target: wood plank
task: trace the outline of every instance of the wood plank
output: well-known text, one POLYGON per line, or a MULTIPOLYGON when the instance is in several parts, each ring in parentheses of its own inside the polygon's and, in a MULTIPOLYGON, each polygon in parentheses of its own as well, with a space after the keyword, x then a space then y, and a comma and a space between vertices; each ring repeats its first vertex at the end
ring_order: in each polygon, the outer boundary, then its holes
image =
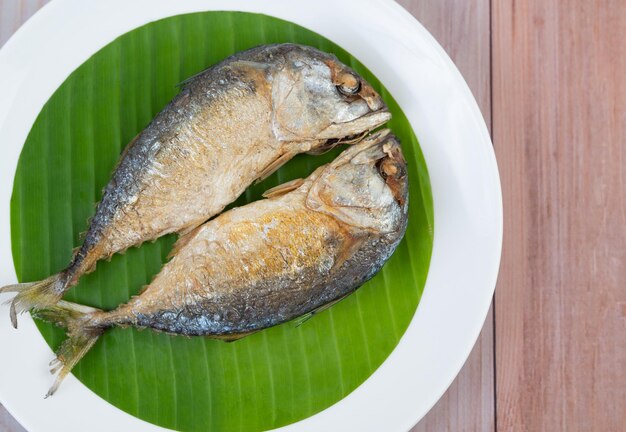
POLYGON ((17 29, 33 14, 50 0, 0 0, 0 47, 4 44, 17 29))
POLYGON ((7 432, 26 432, 26 430, 10 415, 2 405, 0 405, 0 431, 7 432))
POLYGON ((496 301, 497 423, 499 431, 623 431, 626 426, 626 48, 626 3, 622 0, 530 0, 493 2, 493 135, 502 178, 505 209, 505 244, 496 301))
MULTIPOLYGON (((490 64, 490 19, 489 0, 452 0, 440 1, 403 0, 398 1, 427 28, 445 49, 462 73, 473 93, 489 126, 491 113, 490 64)), ((494 383, 493 318, 491 310, 478 341, 462 370, 446 393, 412 431, 493 431, 495 414, 494 401, 494 383)))

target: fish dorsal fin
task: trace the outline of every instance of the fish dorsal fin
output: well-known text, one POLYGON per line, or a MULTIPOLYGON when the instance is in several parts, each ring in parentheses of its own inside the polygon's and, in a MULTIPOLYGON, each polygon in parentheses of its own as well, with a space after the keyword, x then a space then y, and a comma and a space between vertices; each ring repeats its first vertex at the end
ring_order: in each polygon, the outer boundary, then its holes
MULTIPOLYGON (((238 69, 260 71, 264 72, 268 70, 272 65, 265 63, 242 60, 234 60, 226 65, 226 66, 234 69, 238 69)), ((208 71, 214 68, 216 66, 212 66, 191 76, 175 85, 175 86, 179 88, 183 88, 187 84, 191 82, 208 71)))
POLYGON ((271 198, 278 197, 297 189, 304 184, 304 180, 302 178, 298 178, 274 187, 264 192, 262 196, 265 198, 271 198))
POLYGON ((242 73, 246 76, 245 80, 253 80, 256 84, 256 93, 262 90, 266 90, 262 93, 268 92, 268 97, 271 92, 271 86, 269 83, 268 76, 270 75, 271 65, 266 63, 242 60, 236 60, 225 65, 229 69, 242 73))
POLYGON ((239 333, 235 333, 220 335, 212 335, 208 336, 209 338, 219 340, 230 343, 230 342, 234 342, 245 337, 253 334, 259 331, 260 330, 253 330, 246 331, 239 333))
POLYGON ((212 67, 205 69, 191 76, 175 85, 175 87, 179 88, 183 88, 184 86, 192 81, 212 68, 212 67))
POLYGON ((169 259, 173 257, 185 246, 193 239, 198 232, 202 229, 203 225, 200 225, 189 230, 189 229, 181 231, 180 237, 178 239, 174 244, 172 248, 167 257, 169 259))
POLYGON ((338 298, 322 305, 303 315, 294 319, 293 322, 297 328, 298 327, 303 324, 315 315, 320 313, 328 309, 346 298, 355 291, 349 291, 348 293, 344 294, 338 298))
POLYGON ((124 158, 128 155, 129 151, 133 148, 133 146, 137 144, 142 133, 143 132, 140 132, 126 145, 120 154, 118 160, 114 169, 115 172, 119 166, 119 165, 124 158))
POLYGON ((229 63, 228 62, 228 67, 232 68, 252 70, 261 71, 266 72, 272 65, 266 63, 244 60, 235 60, 229 63))

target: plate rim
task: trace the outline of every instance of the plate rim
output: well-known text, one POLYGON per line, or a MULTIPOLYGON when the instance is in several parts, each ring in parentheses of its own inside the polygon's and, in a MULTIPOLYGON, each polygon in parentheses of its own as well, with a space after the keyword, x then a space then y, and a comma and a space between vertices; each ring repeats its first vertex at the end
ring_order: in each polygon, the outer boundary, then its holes
MULTIPOLYGON (((451 384, 469 355, 479 335, 489 309, 498 272, 502 241, 502 200, 499 175, 489 134, 477 104, 461 75, 443 49, 418 21, 399 5, 391 0, 373 0, 365 7, 356 0, 344 0, 341 5, 327 0, 319 0, 312 5, 298 0, 300 9, 307 10, 315 16, 321 16, 324 6, 333 5, 335 11, 354 6, 361 9, 356 13, 368 17, 394 19, 395 43, 401 30, 413 31, 403 34, 403 46, 393 51, 433 62, 435 71, 444 71, 449 75, 450 83, 461 104, 460 109, 476 132, 475 150, 480 153, 482 166, 487 171, 482 190, 491 204, 488 215, 472 215, 488 221, 490 225, 471 227, 477 230, 477 238, 484 238, 489 244, 489 258, 482 262, 480 302, 476 302, 462 346, 449 350, 455 352, 454 361, 450 361, 442 375, 427 393, 418 397, 413 410, 407 410, 406 399, 397 402, 402 408, 400 417, 395 416, 396 425, 385 424, 390 428, 408 430, 427 413, 451 384)), ((95 14, 100 10, 124 9, 132 14, 139 14, 148 22, 168 16, 200 11, 217 10, 234 10, 262 13, 291 21, 317 32, 334 41, 361 60, 386 86, 395 97, 392 84, 380 76, 393 77, 395 73, 366 60, 382 53, 371 56, 359 47, 359 42, 368 36, 352 34, 328 35, 329 27, 312 21, 303 24, 304 16, 290 16, 293 2, 282 0, 264 2, 260 0, 193 0, 183 5, 167 5, 165 0, 150 1, 151 12, 146 14, 140 5, 146 5, 149 0, 139 0, 131 6, 123 4, 123 0, 85 4, 79 0, 55 0, 42 8, 15 33, 0 51, 0 89, 6 88, 9 77, 16 78, 10 82, 9 97, 0 102, 0 138, 6 135, 17 137, 18 133, 9 134, 13 125, 9 124, 11 103, 16 96, 25 92, 26 72, 30 72, 29 78, 38 74, 26 62, 28 49, 20 56, 16 51, 28 48, 37 53, 37 42, 44 46, 46 33, 41 30, 64 21, 59 21, 60 13, 70 11, 69 15, 95 14), (156 17, 157 12, 179 10, 180 12, 156 17)), ((440 228, 446 229, 447 223, 442 197, 437 196, 433 185, 435 231, 431 263, 423 295, 415 315, 400 342, 380 367, 350 395, 325 410, 308 418, 278 429, 282 431, 311 430, 323 427, 329 430, 339 429, 347 423, 335 423, 347 413, 360 415, 348 419, 350 427, 361 425, 363 430, 375 430, 378 419, 370 419, 372 413, 381 414, 381 407, 369 409, 375 391, 383 388, 387 402, 381 401, 386 406, 396 397, 405 397, 412 393, 398 387, 404 383, 392 377, 394 373, 393 366, 403 364, 417 354, 411 336, 417 334, 416 326, 429 314, 424 309, 424 301, 428 305, 435 294, 431 275, 435 258, 441 259, 441 246, 445 248, 450 239, 442 238, 440 228)), ((48 406, 37 404, 45 411, 86 401, 95 404, 100 417, 122 422, 117 427, 131 427, 135 430, 166 430, 125 413, 94 394, 71 376, 66 386, 72 388, 47 402, 48 406)), ((40 415, 38 420, 26 414, 30 411, 28 397, 42 392, 42 388, 37 388, 38 393, 31 393, 34 389, 25 392, 26 398, 16 398, 0 384, 0 402, 29 430, 50 430, 50 419, 40 415)), ((8 320, 2 320, 1 315, 7 312, 3 306, 0 310, 0 346, 15 344, 15 355, 20 352, 50 357, 51 352, 40 335, 37 348, 30 346, 8 331, 8 320)), ((15 167, 10 165, 23 146, 24 140, 14 139, 18 144, 8 149, 9 156, 0 161, 0 166, 6 167, 0 175, 0 200, 11 196, 15 167)), ((425 144, 409 113, 415 111, 405 99, 396 97, 415 131, 423 151, 432 181, 431 162, 435 161, 436 149, 425 150, 425 144)), ((10 253, 10 224, 7 233, 8 209, 0 212, 0 251, 10 253)), ((0 283, 5 284, 16 280, 12 261, 0 264, 0 283)), ((33 321, 23 316, 18 334, 27 334, 30 342, 37 340, 33 321)), ((44 103, 67 75, 57 85, 41 86, 32 91, 45 92, 44 103)), ((49 376, 41 371, 28 383, 49 382, 49 376)), ((377 36, 394 41, 394 34, 376 28, 379 32, 377 36)), ((0 358, 0 370, 17 364, 0 358)), ((41 104, 34 113, 28 132, 41 108, 41 104)), ((90 52, 95 52, 115 38, 111 38, 90 52)), ((67 430, 73 430, 73 423, 68 423, 67 430)), ((107 29, 95 29, 105 34, 107 29)), ((453 168, 463 165, 457 161, 453 168)), ((69 20, 64 25, 74 26, 69 20)), ((377 42, 369 40, 374 47, 377 42)))

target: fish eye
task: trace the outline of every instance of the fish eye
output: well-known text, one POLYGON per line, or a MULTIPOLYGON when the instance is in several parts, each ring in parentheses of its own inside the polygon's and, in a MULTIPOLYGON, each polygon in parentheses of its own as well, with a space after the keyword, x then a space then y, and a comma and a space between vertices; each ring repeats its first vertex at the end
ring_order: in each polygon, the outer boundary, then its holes
POLYGON ((396 179, 402 178, 406 174, 403 166, 395 163, 389 159, 382 159, 377 163, 377 167, 381 176, 385 181, 389 177, 398 178, 396 179))
POLYGON ((336 86, 338 91, 345 96, 353 96, 357 94, 361 89, 361 82, 359 78, 350 73, 344 73, 340 79, 340 83, 336 86))
POLYGON ((386 180, 388 176, 388 175, 384 168, 384 161, 385 160, 381 159, 377 161, 375 165, 379 173, 384 180, 386 180))

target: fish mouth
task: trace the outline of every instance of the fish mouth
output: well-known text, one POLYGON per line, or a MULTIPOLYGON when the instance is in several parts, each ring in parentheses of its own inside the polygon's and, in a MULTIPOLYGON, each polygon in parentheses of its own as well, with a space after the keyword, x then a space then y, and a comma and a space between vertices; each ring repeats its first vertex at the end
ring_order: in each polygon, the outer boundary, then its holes
POLYGON ((382 129, 369 134, 357 143, 348 148, 337 157, 331 164, 336 167, 345 163, 362 164, 373 163, 388 156, 383 149, 386 144, 398 144, 390 129, 382 129))
POLYGON ((389 129, 382 129, 371 134, 363 139, 358 143, 345 150, 331 165, 336 168, 344 164, 362 164, 374 166, 389 188, 395 200, 401 207, 405 207, 408 197, 408 189, 407 166, 400 144, 398 140, 389 129))
POLYGON ((333 123, 322 132, 319 137, 322 140, 326 139, 321 145, 307 153, 318 155, 328 151, 340 144, 354 144, 360 142, 373 130, 382 125, 391 119, 391 113, 385 108, 366 114, 350 121, 339 123, 333 123))
MULTIPOLYGON (((373 165, 378 163, 382 160, 387 160, 394 163, 399 168, 406 165, 406 161, 403 155, 399 141, 395 136, 390 129, 381 129, 370 134, 357 143, 351 146, 341 153, 330 165, 337 167, 345 163, 358 164, 369 164, 373 165)), ((386 171, 383 176, 399 173, 401 169, 396 172, 386 171)))

